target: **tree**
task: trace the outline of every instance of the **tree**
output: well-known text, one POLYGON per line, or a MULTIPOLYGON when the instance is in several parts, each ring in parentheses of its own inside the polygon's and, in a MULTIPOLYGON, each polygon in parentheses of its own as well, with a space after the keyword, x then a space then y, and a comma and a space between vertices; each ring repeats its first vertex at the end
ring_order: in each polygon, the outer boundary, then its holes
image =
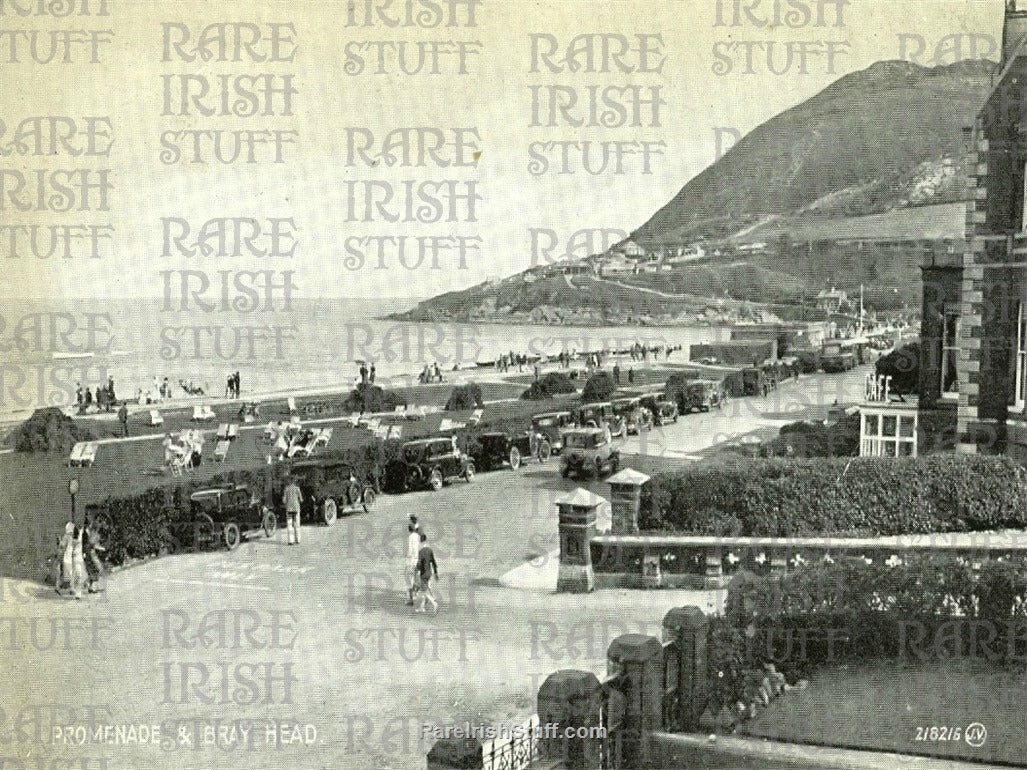
POLYGON ((452 391, 445 407, 446 411, 457 411, 483 407, 484 404, 482 392, 480 386, 475 383, 468 384, 455 387, 452 391))
POLYGON ((890 392, 897 394, 917 393, 919 388, 920 342, 916 341, 895 350, 879 359, 875 365, 875 372, 877 376, 888 376, 892 378, 890 385, 890 392))
POLYGON ((582 391, 582 402, 587 403, 607 401, 615 394, 617 389, 616 384, 612 376, 609 372, 601 371, 593 375, 586 383, 582 391))
POLYGON ((362 414, 366 412, 382 412, 393 411, 396 406, 403 402, 393 393, 385 390, 378 386, 367 383, 361 383, 351 392, 344 403, 344 411, 357 412, 362 414))

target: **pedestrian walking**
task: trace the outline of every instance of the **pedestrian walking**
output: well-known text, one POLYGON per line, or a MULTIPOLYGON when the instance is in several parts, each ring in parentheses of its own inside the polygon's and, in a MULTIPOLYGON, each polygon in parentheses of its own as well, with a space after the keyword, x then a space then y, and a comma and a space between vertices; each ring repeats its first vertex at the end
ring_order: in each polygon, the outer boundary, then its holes
POLYGON ((80 383, 76 383, 76 403, 80 410, 83 405, 83 391, 82 387, 80 383))
POLYGON ((75 527, 75 533, 72 545, 72 586, 73 594, 76 599, 83 599, 82 592, 84 588, 88 588, 88 579, 84 557, 83 543, 84 531, 82 527, 75 527))
POLYGON ((412 514, 409 516, 406 558, 404 565, 404 579, 407 586, 408 597, 406 603, 409 607, 414 605, 414 594, 418 584, 417 575, 418 558, 420 547, 420 529, 416 515, 412 514))
POLYGON ((129 437, 128 416, 128 412, 126 404, 122 404, 119 409, 118 414, 118 418, 121 424, 123 437, 129 437))
POLYGON ((366 384, 368 380, 369 372, 366 364, 362 363, 359 368, 359 372, 361 384, 366 384))
POLYGON ((369 381, 372 385, 375 383, 376 373, 376 368, 373 362, 370 367, 369 374, 369 381))
POLYGON ((433 615, 438 612, 438 604, 431 587, 431 579, 439 580, 437 564, 433 551, 427 543, 427 535, 423 532, 419 532, 420 546, 417 559, 418 585, 421 600, 421 604, 414 612, 424 613, 426 603, 431 603, 433 615))
POLYGON ((615 363, 612 370, 614 380, 616 385, 620 386, 620 369, 619 364, 615 363))
POLYGON ((73 543, 75 526, 73 522, 69 521, 66 525, 64 533, 59 542, 58 549, 61 561, 60 562, 55 586, 57 593, 61 594, 65 584, 71 585, 73 573, 73 543))
POLYGON ((302 494, 294 478, 290 476, 283 492, 283 500, 286 511, 286 522, 288 545, 300 544, 300 509, 303 498, 302 494))

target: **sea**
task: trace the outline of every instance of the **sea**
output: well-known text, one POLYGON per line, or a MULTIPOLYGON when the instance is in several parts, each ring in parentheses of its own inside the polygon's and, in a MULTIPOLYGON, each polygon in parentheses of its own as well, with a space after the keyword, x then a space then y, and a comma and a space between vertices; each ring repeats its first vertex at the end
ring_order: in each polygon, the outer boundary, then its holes
POLYGON ((378 383, 413 383, 426 365, 447 373, 459 369, 468 377, 491 371, 486 365, 505 353, 552 357, 564 352, 623 351, 638 343, 654 348, 682 347, 672 355, 675 361, 687 360, 690 344, 730 339, 729 327, 656 327, 634 326, 585 327, 487 323, 407 322, 384 320, 384 316, 414 307, 416 299, 325 298, 293 300, 289 312, 244 307, 168 310, 159 298, 102 298, 95 299, 5 298, 0 301, 0 420, 19 419, 40 406, 73 406, 78 386, 94 389, 114 379, 117 397, 134 399, 155 392, 166 377, 177 399, 187 396, 182 382, 211 396, 224 397, 227 376, 238 371, 243 398, 301 390, 348 388, 359 378, 359 366, 375 364, 378 383))

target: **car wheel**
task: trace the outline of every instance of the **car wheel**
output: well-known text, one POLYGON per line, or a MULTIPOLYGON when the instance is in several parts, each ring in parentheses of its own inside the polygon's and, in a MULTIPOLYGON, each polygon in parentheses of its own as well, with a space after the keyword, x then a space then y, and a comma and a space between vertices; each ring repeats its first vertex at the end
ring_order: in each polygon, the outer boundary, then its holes
POLYGON ((369 512, 373 507, 376 499, 376 495, 374 489, 370 487, 366 487, 363 491, 362 496, 362 504, 364 512, 369 512))
POLYGON ((436 468, 431 471, 429 478, 429 486, 434 491, 438 491, 442 489, 444 481, 444 478, 440 469, 436 468))
POLYGON ((263 513, 262 522, 262 526, 265 536, 269 538, 273 536, 277 528, 277 518, 275 512, 266 507, 263 513))
POLYGON ((511 469, 516 470, 520 467, 521 461, 521 455, 519 449, 516 447, 511 447, 509 451, 509 456, 508 458, 511 469))
POLYGON ((336 521, 338 513, 338 507, 336 501, 332 498, 327 498, 322 505, 322 520, 325 525, 330 525, 336 521))
POLYGON ((238 546, 241 541, 241 531, 238 525, 234 522, 230 522, 224 525, 222 533, 223 542, 228 550, 233 550, 238 546))
MULTIPOLYGON (((473 479, 475 472, 475 468, 474 463, 468 462, 463 474, 465 479, 467 483, 471 483, 473 479)), ((518 465, 519 463, 519 453, 518 455, 518 465)))
POLYGON ((545 463, 552 455, 552 448, 548 441, 544 441, 540 444, 538 452, 539 460, 541 463, 545 463))

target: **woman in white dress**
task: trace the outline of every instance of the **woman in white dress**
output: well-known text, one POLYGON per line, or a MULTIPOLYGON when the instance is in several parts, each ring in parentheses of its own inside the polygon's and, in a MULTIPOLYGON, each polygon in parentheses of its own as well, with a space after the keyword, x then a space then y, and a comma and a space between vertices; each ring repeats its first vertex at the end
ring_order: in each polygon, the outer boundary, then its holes
POLYGON ((69 520, 66 525, 64 534, 60 540, 59 551, 61 554, 61 562, 58 574, 56 589, 60 594, 65 584, 73 584, 73 547, 75 524, 69 520))
POLYGON ((73 594, 76 599, 83 599, 82 590, 88 587, 88 578, 85 564, 83 548, 83 529, 80 527, 76 527, 72 545, 72 584, 73 594))

